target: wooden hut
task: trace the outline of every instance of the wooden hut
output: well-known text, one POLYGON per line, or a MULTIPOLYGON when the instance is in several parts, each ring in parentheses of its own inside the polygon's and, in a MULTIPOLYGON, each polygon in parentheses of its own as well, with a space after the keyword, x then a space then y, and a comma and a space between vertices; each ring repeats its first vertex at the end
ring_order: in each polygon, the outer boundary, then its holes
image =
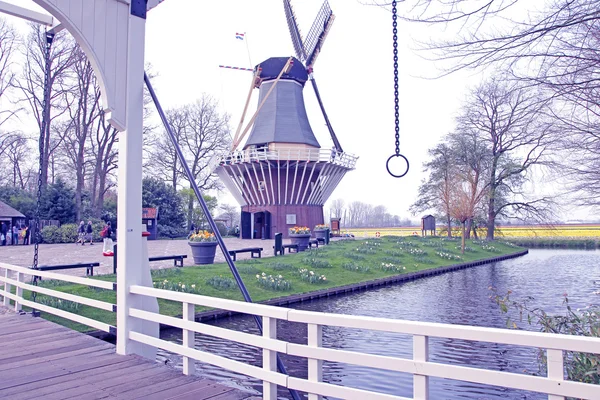
POLYGON ((432 215, 426 215, 421 218, 421 226, 422 236, 424 237, 428 235, 435 236, 436 234, 436 224, 435 217, 432 215))
POLYGON ((158 208, 142 208, 142 222, 146 227, 146 231, 150 233, 148 240, 154 240, 158 239, 157 221, 158 219, 158 208))

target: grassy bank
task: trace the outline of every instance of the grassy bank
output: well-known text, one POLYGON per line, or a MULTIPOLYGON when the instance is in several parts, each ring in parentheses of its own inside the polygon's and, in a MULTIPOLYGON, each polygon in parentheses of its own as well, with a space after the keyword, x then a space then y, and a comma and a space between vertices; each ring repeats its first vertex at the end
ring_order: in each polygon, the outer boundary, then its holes
MULTIPOLYGON (((273 257, 235 262, 254 301, 258 302, 281 297, 372 280, 421 270, 515 253, 523 249, 508 244, 468 241, 465 254, 461 254, 459 241, 440 238, 398 237, 389 236, 379 239, 336 241, 327 246, 296 254, 288 254, 283 257, 273 257)), ((154 286, 158 288, 238 300, 242 300, 242 296, 233 279, 227 265, 223 263, 204 266, 165 269, 152 271, 154 286)), ((44 281, 42 285, 61 291, 114 303, 117 295, 111 291, 90 288, 86 286, 44 281)), ((115 314, 63 301, 58 305, 54 299, 39 295, 37 300, 111 324, 115 325, 115 314)), ((174 316, 183 314, 180 303, 159 300, 161 314, 174 316)), ((65 324, 77 330, 86 331, 85 327, 62 321, 53 316, 43 315, 49 319, 65 324)), ((105 275, 96 279, 115 281, 115 275, 105 275)), ((197 307, 197 311, 203 311, 203 307, 197 307)))
POLYGON ((506 237, 504 239, 518 246, 528 248, 545 248, 568 249, 596 249, 600 248, 600 240, 596 238, 562 237, 538 237, 534 238, 530 237, 506 237))

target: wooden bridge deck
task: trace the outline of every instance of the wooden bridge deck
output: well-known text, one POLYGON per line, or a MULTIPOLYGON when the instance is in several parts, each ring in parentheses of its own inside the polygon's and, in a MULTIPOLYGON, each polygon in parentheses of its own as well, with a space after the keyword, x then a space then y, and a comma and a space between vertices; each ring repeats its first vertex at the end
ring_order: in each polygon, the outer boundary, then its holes
POLYGON ((27 315, 0 314, 0 398, 13 400, 39 398, 46 400, 81 399, 124 399, 166 400, 203 399, 220 400, 259 399, 251 394, 204 379, 184 375, 180 371, 137 356, 118 356, 113 345, 47 321, 27 315))

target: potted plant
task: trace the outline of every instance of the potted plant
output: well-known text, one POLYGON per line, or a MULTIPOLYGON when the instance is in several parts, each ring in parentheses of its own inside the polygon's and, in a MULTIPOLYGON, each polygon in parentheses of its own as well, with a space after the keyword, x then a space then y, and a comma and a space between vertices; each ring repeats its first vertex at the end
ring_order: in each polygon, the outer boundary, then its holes
POLYGON ((329 230, 329 226, 325 224, 319 224, 314 227, 315 238, 321 238, 325 239, 328 234, 329 230))
POLYGON ((292 244, 298 244, 298 252, 306 250, 309 246, 309 242, 311 235, 311 230, 307 227, 301 227, 296 226, 289 228, 289 235, 292 244))
POLYGON ((191 248, 194 261, 195 264, 210 264, 214 263, 214 258, 215 258, 217 242, 214 234, 207 231, 200 231, 197 233, 193 233, 188 236, 188 243, 191 248))

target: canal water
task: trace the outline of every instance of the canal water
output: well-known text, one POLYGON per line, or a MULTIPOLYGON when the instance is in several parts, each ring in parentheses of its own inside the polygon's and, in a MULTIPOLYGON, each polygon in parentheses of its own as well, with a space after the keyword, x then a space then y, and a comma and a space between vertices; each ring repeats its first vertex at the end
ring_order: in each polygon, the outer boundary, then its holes
MULTIPOLYGON (((566 250, 536 250, 523 257, 457 271, 402 284, 352 294, 321 299, 292 305, 291 308, 323 312, 489 327, 506 328, 507 315, 501 313, 496 303, 490 299, 492 286, 500 295, 512 290, 511 298, 517 299, 532 296, 531 305, 540 307, 550 313, 561 313, 565 311, 564 296, 566 292, 572 307, 581 308, 600 302, 600 251, 566 250)), ((538 373, 537 353, 535 349, 459 340, 431 338, 430 343, 430 361, 519 373, 538 373)), ((412 339, 408 336, 364 330, 329 327, 323 327, 323 343, 325 347, 407 358, 412 358, 412 339)), ((337 363, 325 362, 323 375, 326 382, 412 398, 412 377, 407 374, 337 363)), ((433 399, 540 399, 548 397, 534 393, 433 378, 430 381, 430 394, 433 399)), ((196 348, 257 366, 261 366, 262 352, 255 348, 208 336, 196 335, 196 348)), ((261 391, 261 382, 208 365, 197 363, 197 374, 236 386, 261 391)), ((281 322, 278 326, 278 337, 296 343, 306 343, 306 327, 300 324, 281 322)), ((236 316, 213 322, 218 326, 258 334, 252 317, 236 316)), ((290 375, 306 377, 306 360, 284 357, 284 361, 290 375)), ((181 331, 173 330, 164 332, 160 336, 171 341, 181 343, 181 331)), ((160 356, 181 368, 181 357, 161 351, 160 356)), ((520 323, 522 329, 537 330, 538 327, 520 323)), ((287 392, 280 391, 281 398, 288 398, 287 392)))

